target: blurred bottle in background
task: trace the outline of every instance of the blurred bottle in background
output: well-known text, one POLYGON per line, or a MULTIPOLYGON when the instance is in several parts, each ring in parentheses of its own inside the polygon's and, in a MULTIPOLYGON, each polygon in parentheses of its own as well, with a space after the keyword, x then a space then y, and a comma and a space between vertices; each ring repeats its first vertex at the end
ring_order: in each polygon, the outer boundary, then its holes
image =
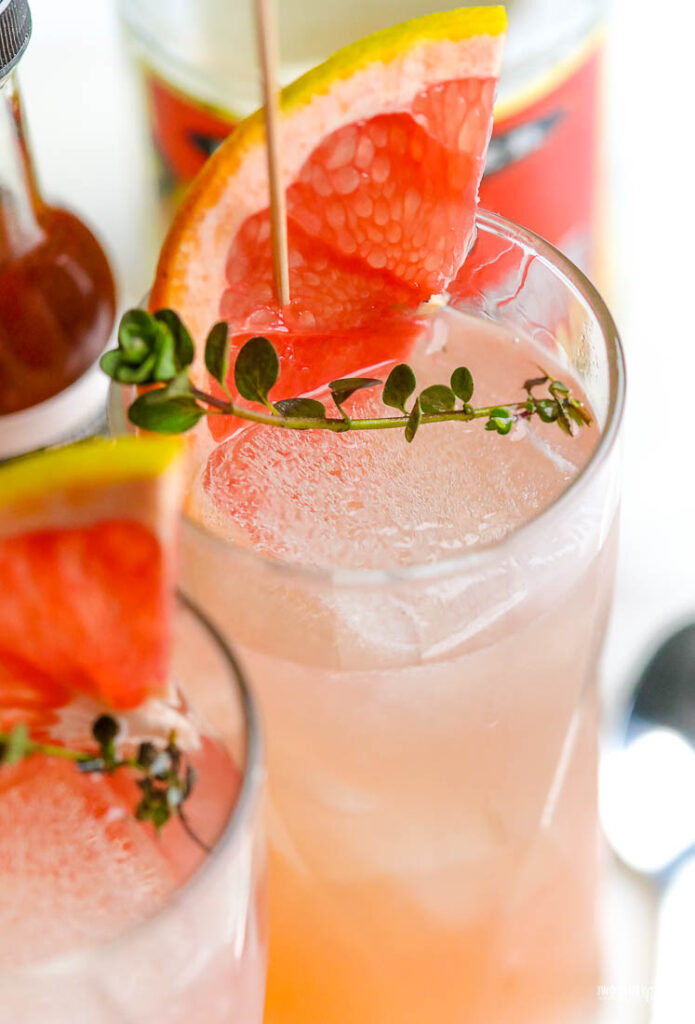
MULTIPOLYGON (((596 274, 599 257, 602 203, 598 187, 600 156, 600 87, 603 0, 506 0, 510 29, 487 171, 481 190, 481 204, 539 232, 590 273, 596 274)), ((160 233, 164 230, 187 187, 208 156, 238 122, 261 103, 251 0, 119 0, 123 20, 143 85, 151 137, 157 162, 161 220, 160 233)), ((281 81, 284 85, 337 49, 379 28, 430 12, 462 6, 458 0, 279 0, 281 81)))
POLYGON ((26 0, 0 0, 0 459, 94 432, 105 409, 106 388, 95 362, 108 342, 115 316, 115 293, 112 275, 104 253, 89 229, 74 214, 46 204, 41 197, 27 139, 16 70, 31 36, 31 16, 26 0))

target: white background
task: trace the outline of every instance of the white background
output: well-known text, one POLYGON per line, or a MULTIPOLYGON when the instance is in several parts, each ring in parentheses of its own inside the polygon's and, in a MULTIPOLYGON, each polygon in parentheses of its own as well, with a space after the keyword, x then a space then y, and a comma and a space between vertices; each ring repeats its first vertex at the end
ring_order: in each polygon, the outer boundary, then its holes
MULTIPOLYGON (((613 706, 656 641, 677 624, 695 616, 695 317, 695 174, 693 166, 695 77, 695 5, 689 0, 658 4, 642 0, 615 0, 612 11, 608 87, 613 281, 608 294, 623 336, 629 369, 629 399, 624 434, 624 502, 622 542, 615 609, 605 657, 606 696, 613 706)), ((98 229, 117 270, 123 303, 136 302, 149 285, 152 269, 144 233, 146 190, 136 103, 122 53, 112 0, 31 0, 36 33, 21 70, 34 148, 45 193, 77 209, 98 229)))

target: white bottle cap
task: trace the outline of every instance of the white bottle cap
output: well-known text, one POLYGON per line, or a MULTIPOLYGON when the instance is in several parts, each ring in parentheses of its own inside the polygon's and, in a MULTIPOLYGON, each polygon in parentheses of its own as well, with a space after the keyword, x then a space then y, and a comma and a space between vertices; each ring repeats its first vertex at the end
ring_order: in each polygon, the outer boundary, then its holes
POLYGON ((68 387, 53 397, 39 404, 18 412, 0 416, 0 460, 10 458, 37 449, 82 438, 103 429, 109 381, 96 361, 84 374, 68 387))

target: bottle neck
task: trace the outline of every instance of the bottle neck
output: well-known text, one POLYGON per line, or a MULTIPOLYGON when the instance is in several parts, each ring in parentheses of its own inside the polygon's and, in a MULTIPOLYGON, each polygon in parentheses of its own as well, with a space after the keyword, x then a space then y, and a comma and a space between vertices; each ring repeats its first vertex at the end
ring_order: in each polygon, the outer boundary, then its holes
POLYGON ((15 71, 0 82, 0 267, 9 262, 19 259, 34 248, 41 240, 43 235, 39 220, 42 205, 24 127, 21 99, 15 71))

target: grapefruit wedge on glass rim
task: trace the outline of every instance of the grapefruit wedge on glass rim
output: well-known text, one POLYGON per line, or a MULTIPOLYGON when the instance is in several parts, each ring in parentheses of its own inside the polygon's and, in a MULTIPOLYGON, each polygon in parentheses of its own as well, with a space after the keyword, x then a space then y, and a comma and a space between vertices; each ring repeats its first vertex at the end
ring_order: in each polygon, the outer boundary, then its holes
MULTIPOLYGON (((273 284, 264 116, 262 110, 244 121, 206 164, 176 217, 164 245, 150 299, 150 309, 174 308, 188 326, 200 346, 212 324, 223 318, 230 326, 233 354, 253 335, 263 334, 273 340, 281 360, 281 376, 272 399, 309 392, 333 379, 406 357, 420 329, 415 314, 420 303, 443 291, 462 265, 472 239, 478 190, 491 131, 494 100, 507 25, 503 7, 478 7, 427 16, 376 33, 344 49, 282 91, 280 98, 281 168, 287 203, 291 302, 279 309, 273 284)), ((230 429, 223 417, 208 421, 217 438, 230 429)))
POLYGON ((0 468, 0 731, 6 732, 21 721, 36 735, 50 735, 61 708, 78 695, 114 712, 131 710, 150 698, 164 695, 168 680, 171 619, 173 608, 173 552, 180 501, 180 442, 176 440, 127 438, 116 441, 94 440, 30 456, 0 468))

